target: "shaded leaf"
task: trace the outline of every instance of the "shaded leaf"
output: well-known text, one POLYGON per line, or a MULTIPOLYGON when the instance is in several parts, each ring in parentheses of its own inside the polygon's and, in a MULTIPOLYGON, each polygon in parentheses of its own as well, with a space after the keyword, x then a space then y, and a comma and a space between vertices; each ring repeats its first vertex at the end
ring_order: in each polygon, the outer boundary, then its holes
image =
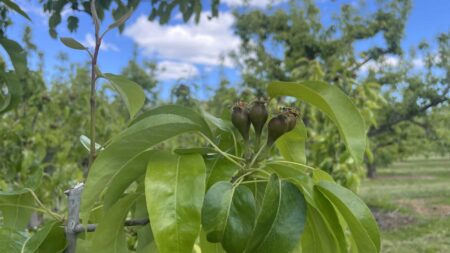
POLYGON ((0 2, 2 2, 8 7, 12 9, 30 21, 31 21, 30 17, 15 3, 9 0, 3 0, 0 2))
POLYGON ((88 49, 79 42, 72 38, 66 37, 61 37, 60 39, 63 44, 68 47, 73 49, 80 50, 85 50, 88 49))
POLYGON ((24 75, 27 69, 27 59, 26 52, 20 45, 20 44, 13 40, 11 40, 4 38, 0 38, 0 43, 7 53, 8 54, 12 64, 18 77, 24 75))
POLYGON ((42 228, 38 231, 30 238, 29 238, 24 246, 24 253, 40 253, 53 252, 58 253, 63 251, 66 247, 67 243, 66 241, 64 227, 62 223, 58 221, 53 221, 48 223, 42 228))
POLYGON ((270 180, 267 185, 261 210, 256 220, 256 224, 251 237, 246 248, 245 252, 276 253, 291 252, 296 246, 304 229, 306 221, 306 202, 301 192, 291 183, 280 179, 277 175, 272 175, 270 180))
POLYGON ((8 91, 8 93, 5 99, 0 104, 0 113, 6 112, 15 108, 19 103, 21 99, 22 95, 22 87, 20 81, 14 72, 0 72, 1 73, 1 77, 3 77, 8 91))
POLYGON ((205 188, 205 179, 206 169, 202 158, 199 154, 183 155, 178 155, 162 151, 157 151, 150 158, 145 179, 145 194, 147 203, 147 207, 153 233, 159 252, 164 253, 178 253, 191 252, 200 229, 200 214, 204 196, 205 188))
POLYGON ((206 233, 208 241, 214 243, 221 242, 224 249, 228 252, 243 252, 250 236, 254 225, 254 218, 256 214, 256 207, 254 198, 250 189, 242 185, 235 186, 231 183, 227 181, 220 181, 212 186, 208 191, 205 197, 205 202, 202 211, 202 221, 203 229, 206 233))
POLYGON ((228 160, 221 157, 220 157, 213 160, 207 161, 207 170, 206 189, 208 190, 211 186, 220 181, 230 181, 233 175, 238 171, 239 167, 233 163, 228 160))
POLYGON ((107 29, 110 30, 120 26, 124 24, 129 18, 133 12, 133 8, 132 8, 128 10, 123 16, 118 19, 113 24, 109 25, 107 29))
POLYGON ((202 230, 201 229, 200 235, 199 244, 201 251, 201 253, 225 253, 227 252, 223 249, 221 244, 219 243, 212 243, 208 241, 206 237, 206 233, 202 230))

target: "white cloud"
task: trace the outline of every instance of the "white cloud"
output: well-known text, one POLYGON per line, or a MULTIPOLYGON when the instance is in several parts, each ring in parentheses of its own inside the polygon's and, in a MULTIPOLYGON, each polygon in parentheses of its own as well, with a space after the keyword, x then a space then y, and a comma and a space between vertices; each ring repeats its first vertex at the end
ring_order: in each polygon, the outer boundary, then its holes
MULTIPOLYGON (((105 42, 105 40, 102 40, 102 43, 100 47, 100 50, 109 51, 119 52, 119 48, 115 45, 114 44, 105 42)), ((93 48, 95 47, 95 40, 94 36, 90 33, 87 33, 83 42, 81 43, 88 47, 93 48)))
MULTIPOLYGON (((360 72, 368 72, 369 70, 378 71, 382 66, 395 67, 399 66, 401 62, 399 57, 393 56, 388 56, 378 62, 370 61, 362 66, 360 69, 360 72)), ((421 58, 415 58, 409 61, 411 62, 413 68, 420 68, 424 67, 424 60, 421 58)))
MULTIPOLYGON (((144 53, 149 56, 156 57, 163 60, 166 60, 214 66, 221 63, 220 57, 227 54, 230 50, 237 49, 240 43, 240 39, 233 34, 232 26, 235 20, 231 13, 220 13, 218 18, 207 20, 208 12, 201 13, 201 21, 197 25, 193 21, 186 23, 161 26, 156 22, 149 22, 145 16, 139 17, 136 22, 127 27, 123 34, 129 37, 144 49, 144 53)), ((231 60, 226 57, 224 61, 225 65, 230 67, 233 65, 231 60)))
POLYGON ((222 0, 222 4, 223 3, 229 6, 234 7, 242 6, 247 5, 251 7, 256 7, 261 8, 265 7, 270 4, 270 5, 274 6, 284 2, 287 2, 287 0, 222 0))
POLYGON ((425 63, 423 59, 421 58, 416 58, 412 60, 412 62, 413 66, 417 68, 421 68, 425 66, 425 63))
POLYGON ((199 71, 197 67, 195 65, 188 63, 169 61, 162 61, 158 63, 158 65, 157 76, 159 80, 170 80, 187 79, 195 77, 199 75, 199 71))

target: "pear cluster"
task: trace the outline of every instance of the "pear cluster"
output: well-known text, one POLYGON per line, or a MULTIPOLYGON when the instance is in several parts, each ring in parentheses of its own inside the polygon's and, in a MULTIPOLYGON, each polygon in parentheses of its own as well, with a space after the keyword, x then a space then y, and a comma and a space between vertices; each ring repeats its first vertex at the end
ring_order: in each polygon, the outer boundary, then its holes
MULTIPOLYGON (((265 125, 268 119, 269 115, 265 101, 261 100, 256 100, 249 105, 241 101, 237 102, 232 109, 231 120, 234 126, 238 130, 245 141, 249 141, 249 136, 250 128, 252 125, 255 132, 255 136, 258 142, 260 138, 265 125)), ((284 134, 294 129, 299 115, 295 109, 287 107, 284 107, 279 114, 271 118, 267 126, 268 131, 267 146, 272 146, 277 139, 284 134)))

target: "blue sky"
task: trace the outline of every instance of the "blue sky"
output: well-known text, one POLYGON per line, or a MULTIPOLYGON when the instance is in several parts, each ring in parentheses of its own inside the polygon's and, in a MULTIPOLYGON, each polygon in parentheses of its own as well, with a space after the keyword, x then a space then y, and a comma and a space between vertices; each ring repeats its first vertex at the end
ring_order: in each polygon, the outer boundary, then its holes
MULTIPOLYGON (((175 12, 169 25, 160 26, 156 23, 151 23, 146 20, 150 7, 150 1, 144 1, 128 21, 124 33, 119 34, 117 30, 112 31, 106 36, 100 55, 99 63, 103 72, 118 73, 125 66, 132 55, 134 45, 138 44, 139 60, 145 59, 157 61, 160 67, 159 76, 160 82, 159 89, 165 98, 172 86, 181 80, 188 84, 195 84, 199 87, 196 93, 199 98, 204 98, 212 94, 212 90, 217 84, 221 73, 227 76, 232 83, 237 83, 239 79, 239 73, 232 61, 227 58, 220 60, 230 50, 236 49, 239 44, 239 40, 233 33, 232 27, 234 20, 230 12, 232 8, 240 6, 241 0, 222 0, 219 18, 211 21, 206 20, 206 12, 198 25, 191 23, 183 24, 175 12)), ((53 69, 57 63, 56 56, 59 52, 67 52, 71 62, 84 62, 88 60, 87 55, 80 51, 74 51, 64 47, 58 40, 53 39, 49 36, 47 23, 48 15, 44 13, 37 0, 17 0, 16 2, 32 17, 32 22, 27 21, 17 15, 12 16, 14 25, 8 29, 8 36, 19 41, 24 27, 28 25, 32 27, 34 40, 37 45, 45 54, 45 68, 46 76, 50 79, 53 74, 53 69)), ((432 41, 439 33, 450 31, 450 0, 413 0, 413 7, 406 28, 406 35, 402 43, 405 49, 415 46, 423 40, 432 41)), ((75 33, 68 33, 65 22, 58 27, 59 36, 67 36, 72 37, 88 46, 92 46, 93 40, 92 24, 87 15, 78 15, 80 19, 79 30, 75 33)), ((357 0, 316 0, 321 10, 321 16, 325 24, 329 23, 333 14, 337 12, 343 3, 357 4, 357 0)), ((249 8, 262 8, 270 0, 252 0, 249 8)), ((381 38, 362 42, 356 46, 363 49, 375 43, 380 44, 381 38)), ((277 0, 278 4, 274 8, 282 8, 286 6, 285 1, 277 0)), ((112 22, 111 17, 107 16, 103 23, 103 28, 112 22)), ((66 9, 63 13, 63 19, 72 13, 66 9)), ((375 1, 367 1, 369 9, 373 7, 375 1)), ((421 59, 416 59, 418 67, 421 59)))

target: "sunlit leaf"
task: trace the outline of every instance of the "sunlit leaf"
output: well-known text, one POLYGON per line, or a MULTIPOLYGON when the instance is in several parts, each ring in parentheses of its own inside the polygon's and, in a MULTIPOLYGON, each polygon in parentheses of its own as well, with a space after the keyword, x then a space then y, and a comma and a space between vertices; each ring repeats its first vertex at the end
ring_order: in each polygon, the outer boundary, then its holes
POLYGON ((139 178, 145 176, 146 171, 149 158, 150 158, 151 154, 155 152, 150 150, 143 153, 132 159, 132 160, 119 170, 116 173, 109 183, 104 195, 104 207, 107 209, 111 207, 120 197, 130 184, 139 178))
POLYGON ((336 184, 325 181, 321 181, 317 186, 317 189, 332 202, 336 209, 342 214, 343 218, 347 223, 357 246, 360 252, 380 252, 380 237, 377 224, 370 210, 361 199, 349 190, 336 184))
POLYGON ((22 248, 24 243, 27 238, 26 234, 24 233, 19 232, 17 229, 13 229, 5 227, 0 227, 0 252, 15 253, 21 253, 22 248))
POLYGON ((143 90, 139 85, 132 81, 125 78, 125 77, 112 74, 108 73, 104 73, 102 77, 108 79, 112 85, 118 92, 125 103, 128 109, 131 118, 135 118, 134 117, 144 104, 145 100, 145 94, 143 90))
POLYGON ((103 216, 102 220, 98 224, 96 229, 93 235, 92 240, 91 248, 89 252, 107 253, 111 253, 128 252, 128 249, 123 226, 126 217, 132 206, 140 195, 141 194, 129 194, 121 199, 112 207, 108 210, 108 214, 103 216))
POLYGON ((323 82, 317 81, 287 82, 276 81, 269 84, 268 91, 270 97, 283 96, 293 96, 315 106, 325 113, 336 124, 343 139, 348 149, 357 162, 362 162, 366 144, 366 135, 364 121, 358 110, 349 98, 337 87, 323 82))
POLYGON ((153 154, 150 158, 145 179, 145 194, 147 202, 147 207, 153 233, 159 252, 164 253, 178 253, 191 252, 193 248, 195 241, 200 231, 200 218, 202 205, 205 192, 205 179, 206 169, 202 158, 199 154, 185 155, 178 155, 168 152, 160 151, 153 154))
POLYGON ((301 163, 306 163, 305 143, 306 141, 306 128, 301 120, 297 122, 297 126, 291 131, 281 136, 276 142, 276 146, 285 160, 301 163))
POLYGON ((111 182, 125 166, 142 153, 157 144, 170 138, 186 132, 198 131, 206 134, 210 133, 209 128, 205 129, 203 125, 199 125, 198 123, 191 120, 196 113, 194 111, 187 109, 190 113, 186 114, 184 110, 179 114, 169 108, 166 107, 154 109, 159 113, 148 113, 145 117, 141 118, 113 139, 109 145, 98 155, 91 168, 83 192, 81 208, 81 216, 83 221, 87 222, 90 211, 101 193, 109 186, 111 182), (170 109, 165 112, 165 108, 170 109))

